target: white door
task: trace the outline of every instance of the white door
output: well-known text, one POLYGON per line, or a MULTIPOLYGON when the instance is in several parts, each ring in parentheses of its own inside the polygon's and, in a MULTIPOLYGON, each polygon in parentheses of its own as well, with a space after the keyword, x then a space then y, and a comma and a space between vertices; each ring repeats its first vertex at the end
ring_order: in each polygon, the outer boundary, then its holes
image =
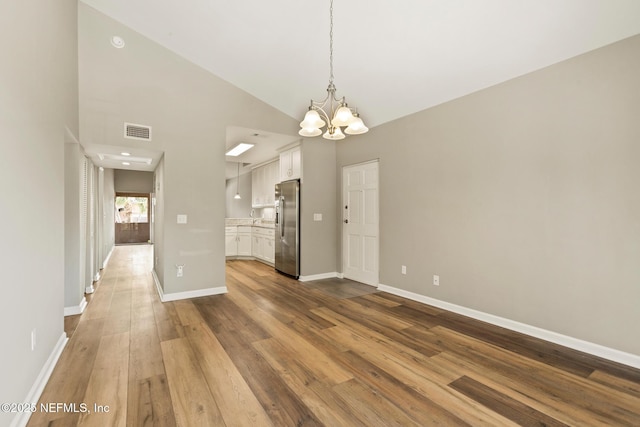
POLYGON ((353 280, 375 286, 379 285, 379 228, 378 205, 378 161, 343 167, 343 269, 344 277, 353 280))

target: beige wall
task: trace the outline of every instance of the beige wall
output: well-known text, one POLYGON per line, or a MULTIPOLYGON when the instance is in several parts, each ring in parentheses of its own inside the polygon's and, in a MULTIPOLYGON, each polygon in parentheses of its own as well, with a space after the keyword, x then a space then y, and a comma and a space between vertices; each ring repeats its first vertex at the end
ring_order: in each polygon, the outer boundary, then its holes
POLYGON ((445 104, 377 127, 363 137, 346 139, 338 144, 339 167, 380 157, 380 283, 467 307, 627 352, 640 356, 640 340, 634 339, 640 319, 640 191, 640 102, 640 35, 445 104), (440 287, 431 284, 434 273, 440 275, 440 287), (407 275, 401 275, 401 265, 407 265, 407 275))
POLYGON ((252 210, 252 174, 251 171, 240 175, 239 186, 237 176, 226 180, 225 185, 225 201, 226 205, 225 216, 228 218, 249 218, 252 210), (240 194, 242 199, 234 199, 237 190, 240 194))
POLYGON ((164 293, 175 293, 220 287, 225 285, 224 261, 225 174, 225 147, 227 126, 233 125, 286 134, 296 134, 298 122, 262 102, 85 5, 79 7, 80 133, 82 142, 134 147, 138 145, 164 151, 163 174, 164 220, 161 241, 156 236, 155 251, 163 258, 160 262, 164 271, 157 275, 163 278, 164 293), (124 121, 153 126, 152 142, 126 140, 121 136, 124 121), (115 33, 126 40, 125 49, 114 49, 108 41, 115 33), (177 214, 188 214, 188 224, 176 224, 177 214), (176 278, 175 264, 184 264, 184 277, 176 278))
POLYGON ((162 158, 159 163, 154 173, 154 194, 152 202, 153 213, 151 218, 152 224, 154 248, 154 270, 162 288, 164 285, 164 247, 165 249, 164 228, 165 216, 164 211, 165 201, 164 190, 165 186, 164 179, 164 158, 162 158))
POLYGON ((65 183, 64 194, 65 209, 64 216, 65 222, 64 226, 65 244, 65 284, 64 299, 65 307, 72 308, 80 305, 84 296, 86 285, 82 275, 80 251, 81 247, 81 235, 87 232, 81 229, 81 217, 82 203, 80 191, 81 185, 81 161, 84 156, 81 146, 75 141, 65 143, 64 179, 65 183))
POLYGON ((336 210, 336 143, 322 138, 304 138, 302 145, 302 162, 303 178, 300 191, 301 241, 300 269, 302 277, 337 272, 335 253, 338 249, 335 231, 337 225, 337 217, 333 214, 336 210), (313 217, 314 213, 322 214, 322 221, 314 221, 313 217))
POLYGON ((116 169, 114 172, 114 187, 116 192, 143 193, 153 193, 153 172, 138 171, 130 170, 124 170, 116 169))
MULTIPOLYGON (((28 394, 56 345, 63 338, 64 270, 64 204, 65 192, 64 171, 66 126, 73 135, 78 136, 76 0, 50 2, 0 2, 0 26, 4 36, 0 38, 0 51, 3 57, 0 73, 0 159, 0 188, 3 200, 0 249, 2 256, 2 283, 3 295, 0 299, 0 326, 4 343, 0 368, 0 402, 28 402, 28 394), (31 351, 31 332, 36 329, 36 349, 31 351)), ((0 425, 9 425, 17 414, 0 412, 0 425)))
POLYGON ((115 244, 115 225, 114 227, 115 210, 114 199, 115 201, 114 170, 112 169, 104 169, 103 174, 103 183, 102 194, 103 198, 102 203, 103 208, 102 235, 102 258, 100 261, 103 265, 115 244))

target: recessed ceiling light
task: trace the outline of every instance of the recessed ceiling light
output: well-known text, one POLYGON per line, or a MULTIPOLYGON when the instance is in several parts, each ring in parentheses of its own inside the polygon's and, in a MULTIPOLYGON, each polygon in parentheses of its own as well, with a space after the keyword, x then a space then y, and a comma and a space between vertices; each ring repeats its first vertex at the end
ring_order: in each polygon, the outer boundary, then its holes
POLYGON ((128 152, 121 152, 120 154, 124 156, 129 156, 132 155, 128 152))
POLYGON ((122 162, 123 165, 128 166, 131 164, 128 162, 122 162))
POLYGON ((116 48, 122 48, 125 46, 125 42, 121 37, 117 36, 113 36, 111 39, 111 44, 116 48))
POLYGON ((256 144, 244 143, 241 142, 226 152, 227 157, 228 156, 238 156, 243 153, 252 148, 256 144))

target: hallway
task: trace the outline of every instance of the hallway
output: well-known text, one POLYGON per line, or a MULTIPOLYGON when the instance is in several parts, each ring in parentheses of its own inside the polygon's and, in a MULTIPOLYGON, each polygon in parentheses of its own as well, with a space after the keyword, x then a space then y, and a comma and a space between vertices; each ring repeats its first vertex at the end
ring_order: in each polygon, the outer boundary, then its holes
POLYGON ((153 245, 115 246, 111 259, 86 309, 77 322, 65 322, 65 329, 71 337, 38 403, 74 403, 75 407, 49 413, 37 412, 32 415, 29 426, 43 426, 55 421, 55 425, 71 426, 76 424, 89 426, 122 425, 145 425, 144 419, 154 420, 155 425, 175 425, 160 349, 157 319, 161 323, 169 318, 164 305, 159 301, 151 273, 153 254, 153 245), (103 413, 96 413, 95 408, 103 408, 103 413), (87 413, 81 403, 87 405, 87 413))
POLYGON ((640 371, 382 292, 327 291, 323 286, 342 286, 342 281, 320 281, 307 285, 276 273, 272 268, 255 261, 229 261, 226 265, 228 294, 164 303, 160 303, 150 271, 153 247, 149 245, 117 246, 94 295, 79 321, 39 401, 52 411, 37 410, 28 426, 318 426, 461 425, 484 426, 545 425, 640 425, 640 371))

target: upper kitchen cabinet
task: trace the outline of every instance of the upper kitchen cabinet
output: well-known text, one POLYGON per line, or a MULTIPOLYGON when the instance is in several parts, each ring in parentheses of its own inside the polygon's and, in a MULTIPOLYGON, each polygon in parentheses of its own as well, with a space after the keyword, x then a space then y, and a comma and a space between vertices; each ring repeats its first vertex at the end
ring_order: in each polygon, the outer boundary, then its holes
POLYGON ((302 165, 301 148, 299 143, 294 146, 290 146, 283 151, 280 152, 280 167, 279 180, 280 182, 294 179, 300 179, 302 176, 302 165))
POLYGON ((275 184, 279 182, 279 160, 274 161, 260 166, 252 170, 252 207, 254 208, 273 207, 275 200, 275 184))

